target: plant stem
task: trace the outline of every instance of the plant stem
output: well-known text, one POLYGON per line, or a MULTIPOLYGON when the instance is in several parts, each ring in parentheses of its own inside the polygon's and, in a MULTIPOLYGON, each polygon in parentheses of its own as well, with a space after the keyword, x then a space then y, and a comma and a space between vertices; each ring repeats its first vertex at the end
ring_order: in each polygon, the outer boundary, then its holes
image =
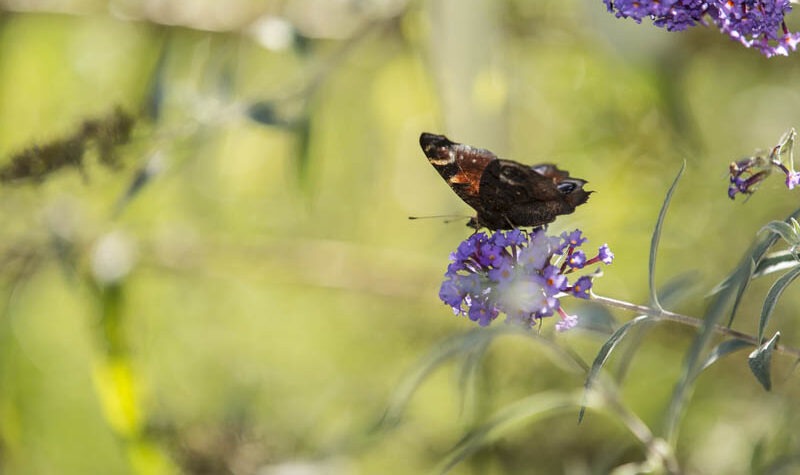
MULTIPOLYGON (((660 320, 671 321, 699 328, 703 326, 704 321, 697 318, 664 310, 649 307, 593 294, 591 300, 605 305, 625 309, 639 314, 648 315, 660 320)), ((714 324, 714 331, 719 334, 745 341, 757 348, 761 344, 756 337, 730 328, 722 325, 714 324)), ((800 360, 800 349, 779 344, 775 346, 773 351, 792 356, 800 360)))

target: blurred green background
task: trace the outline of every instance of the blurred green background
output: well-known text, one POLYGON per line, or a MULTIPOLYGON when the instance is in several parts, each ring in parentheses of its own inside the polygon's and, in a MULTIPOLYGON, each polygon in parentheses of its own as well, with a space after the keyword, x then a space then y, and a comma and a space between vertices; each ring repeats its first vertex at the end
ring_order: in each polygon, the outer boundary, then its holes
MULTIPOLYGON (((796 197, 775 177, 746 203, 727 199, 727 164, 760 148, 770 148, 789 127, 800 126, 800 64, 796 57, 767 59, 707 27, 678 34, 613 18, 600 0, 432 0, 40 1, 0 0, 0 166, 9 171, 15 159, 42 155, 60 166, 32 168, 0 183, 0 474, 165 473, 216 474, 418 473, 431 471, 469 428, 520 397, 550 391, 579 391, 585 376, 535 340, 513 335, 499 335, 481 355, 472 392, 465 392, 458 364, 446 363, 423 380, 396 424, 376 426, 403 380, 446 339, 474 330, 471 321, 455 317, 436 297, 449 254, 470 231, 460 222, 408 221, 408 215, 471 214, 427 162, 418 145, 420 131, 436 132, 525 163, 552 161, 590 181, 591 201, 549 227, 552 234, 581 227, 594 247, 607 241, 618 257, 594 287, 599 294, 646 304, 649 238, 664 195, 684 159, 688 164, 665 224, 657 274, 660 284, 691 272, 690 292, 671 308, 699 317, 706 292, 733 268, 764 222, 783 218, 797 207, 796 197)), ((747 370, 743 351, 717 364, 701 376, 682 427, 676 455, 687 473, 749 473, 754 465, 797 455, 798 384, 788 357, 775 356, 774 392, 765 393, 747 370)), ((645 457, 642 447, 614 418, 593 413, 579 426, 575 409, 523 424, 453 469, 453 473, 599 473, 645 457)), ((625 404, 657 433, 694 330, 666 324, 650 330, 632 361, 611 360, 631 365, 621 391, 625 404)), ((608 334, 580 329, 556 336, 546 320, 541 335, 591 361, 608 334)), ((790 287, 772 319, 785 344, 797 345, 796 292, 790 287)), ((751 287, 734 327, 754 334, 768 278, 751 287)), ((570 314, 593 310, 565 299, 570 314)), ((620 323, 635 315, 613 312, 620 323)))

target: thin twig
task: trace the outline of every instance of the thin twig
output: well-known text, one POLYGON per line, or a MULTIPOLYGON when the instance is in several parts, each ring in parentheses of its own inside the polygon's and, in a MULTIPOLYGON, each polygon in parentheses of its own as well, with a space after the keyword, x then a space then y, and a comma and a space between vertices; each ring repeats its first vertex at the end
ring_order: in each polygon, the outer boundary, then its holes
MULTIPOLYGON (((640 314, 651 316, 661 320, 671 321, 699 328, 703 326, 704 322, 703 320, 693 317, 664 310, 660 310, 615 299, 596 295, 592 295, 592 300, 605 305, 625 309, 640 314)), ((745 341, 756 347, 760 346, 761 344, 756 337, 727 327, 722 325, 714 324, 714 331, 719 334, 745 341)), ((773 351, 792 356, 800 360, 800 349, 783 345, 776 345, 773 351)))

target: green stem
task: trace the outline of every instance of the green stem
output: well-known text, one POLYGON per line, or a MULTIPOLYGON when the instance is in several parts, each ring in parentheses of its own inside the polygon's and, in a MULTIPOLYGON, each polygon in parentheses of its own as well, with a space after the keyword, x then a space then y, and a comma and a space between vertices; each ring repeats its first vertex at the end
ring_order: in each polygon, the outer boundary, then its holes
MULTIPOLYGON (((664 310, 649 307, 593 294, 591 300, 608 306, 620 308, 640 314, 652 316, 659 320, 670 321, 679 323, 697 328, 701 328, 703 324, 703 320, 693 317, 664 310)), ((751 344, 755 347, 761 346, 757 337, 735 330, 725 326, 716 324, 714 327, 714 331, 725 336, 742 340, 751 344)), ((800 349, 784 345, 776 345, 773 351, 800 359, 800 349)))

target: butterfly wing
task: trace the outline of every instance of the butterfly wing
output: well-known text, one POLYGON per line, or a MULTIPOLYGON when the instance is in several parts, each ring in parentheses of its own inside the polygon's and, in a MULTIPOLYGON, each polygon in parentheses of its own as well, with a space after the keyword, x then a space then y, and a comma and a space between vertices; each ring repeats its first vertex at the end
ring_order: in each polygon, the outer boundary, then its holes
POLYGON ((459 197, 476 211, 480 209, 480 190, 481 178, 489 163, 497 160, 497 156, 488 150, 475 148, 462 144, 452 142, 444 136, 427 133, 422 133, 420 137, 420 144, 428 160, 459 197))
POLYGON ((569 178, 569 173, 549 164, 539 165, 531 167, 509 160, 498 159, 487 166, 482 178, 480 188, 480 199, 481 207, 478 211, 477 224, 492 229, 505 229, 523 226, 540 226, 550 223, 559 215, 572 213, 577 206, 586 202, 590 193, 582 189, 585 180, 569 178))

